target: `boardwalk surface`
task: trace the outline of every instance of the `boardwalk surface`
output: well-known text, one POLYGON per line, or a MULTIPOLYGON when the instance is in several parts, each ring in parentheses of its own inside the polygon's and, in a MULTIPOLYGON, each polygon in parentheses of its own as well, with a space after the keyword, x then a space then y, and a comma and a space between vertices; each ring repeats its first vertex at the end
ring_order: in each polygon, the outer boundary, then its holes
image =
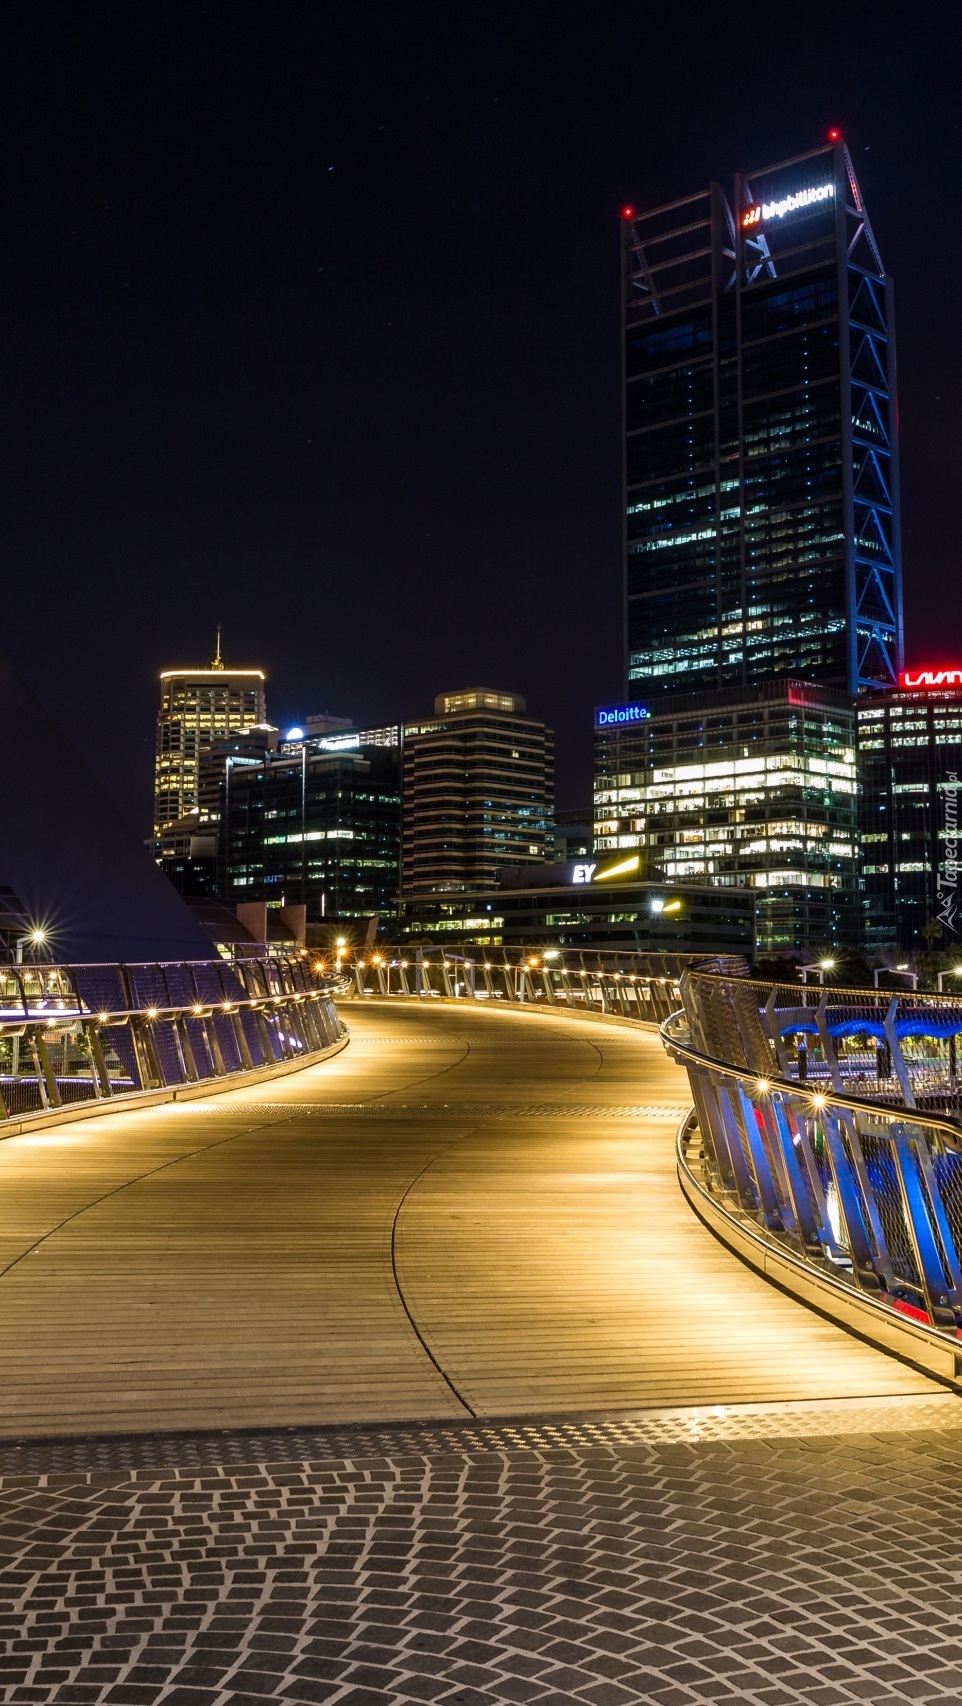
POLYGON ((933 1383, 828 1325, 743 1268, 692 1216, 675 1183, 672 1137, 687 1099, 686 1082, 651 1035, 552 1013, 521 1017, 493 1010, 384 1003, 346 1008, 353 1041, 336 1059, 281 1081, 196 1102, 94 1119, 0 1142, 0 1436, 46 1435, 627 1411, 664 1407, 932 1394, 933 1383))

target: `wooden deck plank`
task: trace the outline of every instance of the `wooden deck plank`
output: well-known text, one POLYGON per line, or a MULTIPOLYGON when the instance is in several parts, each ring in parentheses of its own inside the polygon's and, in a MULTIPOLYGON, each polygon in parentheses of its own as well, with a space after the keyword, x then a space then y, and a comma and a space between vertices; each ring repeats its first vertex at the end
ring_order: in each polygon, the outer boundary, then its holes
POLYGON ((924 1392, 934 1384, 825 1323, 742 1267, 691 1215, 673 1176, 674 1118, 625 1119, 615 1108, 687 1104, 687 1084, 653 1036, 564 1015, 375 1004, 348 1007, 352 1044, 333 1060, 279 1081, 197 1102, 111 1115, 0 1141, 0 1433, 8 1435, 448 1417, 476 1414, 544 1413, 924 1392))

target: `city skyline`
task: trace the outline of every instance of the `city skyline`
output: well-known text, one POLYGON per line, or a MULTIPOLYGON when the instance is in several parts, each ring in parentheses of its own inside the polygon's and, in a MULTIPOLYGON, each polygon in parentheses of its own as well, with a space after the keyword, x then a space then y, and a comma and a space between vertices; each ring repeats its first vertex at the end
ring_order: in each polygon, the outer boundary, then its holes
POLYGON ((321 703, 368 724, 417 714, 419 675, 517 685, 558 736, 560 805, 581 803, 590 788, 591 707, 620 695, 618 231, 622 205, 657 205, 756 159, 778 159, 818 146, 834 123, 843 130, 898 294, 907 657, 927 661, 960 620, 951 493, 957 348, 944 279, 952 275, 960 233, 941 211, 951 184, 940 119, 938 29, 904 55, 869 38, 870 8, 855 6, 830 24, 835 56, 821 51, 830 12, 817 6, 794 41, 791 87, 778 82, 783 28, 751 44, 761 95, 747 115, 729 95, 744 54, 736 32, 638 16, 626 7, 589 26, 572 10, 511 14, 467 9, 439 25, 415 15, 403 35, 385 10, 357 32, 346 11, 290 12, 276 29, 244 10, 226 36, 200 7, 189 34, 106 7, 47 32, 41 18, 4 21, 6 61, 30 102, 11 104, 6 324, 16 347, 2 450, 9 475, 1 545, 25 632, 44 636, 23 667, 141 832, 148 828, 154 677, 188 650, 202 658, 219 619, 231 658, 254 657, 273 680, 279 722, 321 703), (683 70, 695 118, 680 123, 673 91, 683 70), (111 671, 90 670, 93 655, 111 655, 111 671), (215 69, 220 93, 212 108, 205 87, 215 69))

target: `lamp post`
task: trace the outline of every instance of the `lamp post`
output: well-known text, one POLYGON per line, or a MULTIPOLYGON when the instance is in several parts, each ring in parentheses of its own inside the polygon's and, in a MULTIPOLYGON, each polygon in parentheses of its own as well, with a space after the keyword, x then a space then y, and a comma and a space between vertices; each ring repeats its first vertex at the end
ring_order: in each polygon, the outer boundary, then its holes
MULTIPOLYGON (((26 946, 30 946, 35 949, 43 945, 47 939, 47 932, 43 929, 38 927, 19 937, 15 941, 15 965, 20 966, 23 962, 23 951, 26 946)), ((11 1040, 11 1076, 14 1081, 18 1078, 19 1070, 20 1036, 16 1034, 11 1040)))
MULTIPOLYGON (((918 973, 913 970, 906 963, 893 967, 878 967, 873 972, 873 985, 876 991, 879 987, 879 976, 884 974, 905 976, 910 982, 913 991, 918 989, 918 973)), ((939 986, 941 990, 941 981, 939 986)))
POLYGON ((804 965, 799 968, 803 983, 807 986, 809 972, 817 973, 820 986, 824 986, 825 978, 825 973, 834 969, 837 962, 832 958, 824 958, 819 961, 804 965))
POLYGON ((958 978, 962 977, 962 965, 953 968, 947 971, 940 971, 937 975, 937 988, 939 993, 943 993, 944 981, 945 977, 954 977, 958 978))

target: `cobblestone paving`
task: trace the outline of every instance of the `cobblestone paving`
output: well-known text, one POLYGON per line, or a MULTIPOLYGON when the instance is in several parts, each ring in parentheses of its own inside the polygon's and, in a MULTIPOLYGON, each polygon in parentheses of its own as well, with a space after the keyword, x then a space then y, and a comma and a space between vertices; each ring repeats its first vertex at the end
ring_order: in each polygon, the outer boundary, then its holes
POLYGON ((779 1406, 575 1420, 7 1444, 0 1454, 0 1546, 2 1553, 0 1700, 76 1706, 266 1706, 270 1702, 380 1706, 389 1701, 475 1706, 491 1701, 624 1706, 637 1700, 677 1706, 690 1702, 962 1702, 962 1500, 962 1410, 954 1397, 816 1406, 779 1406))

